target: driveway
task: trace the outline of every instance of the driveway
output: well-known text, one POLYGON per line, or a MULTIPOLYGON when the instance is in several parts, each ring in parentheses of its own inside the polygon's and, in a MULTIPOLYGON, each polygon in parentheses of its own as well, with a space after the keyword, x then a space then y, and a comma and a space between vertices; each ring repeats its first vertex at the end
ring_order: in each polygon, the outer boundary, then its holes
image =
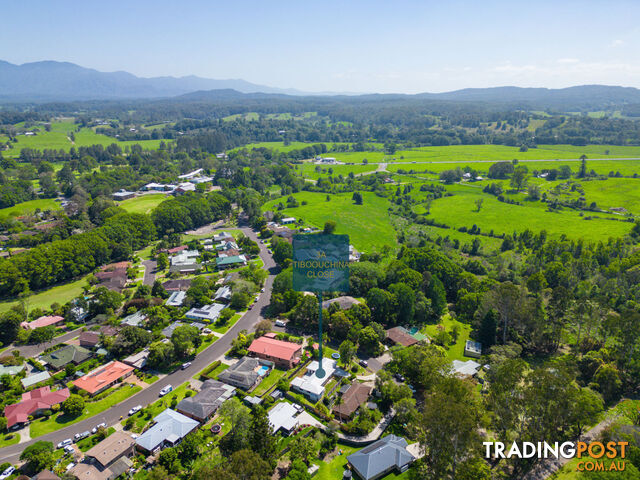
POLYGON ((154 283, 156 274, 157 266, 157 262, 154 260, 146 260, 140 263, 145 267, 143 282, 143 286, 144 285, 152 286, 154 283))
MULTIPOLYGON (((275 263, 264 245, 259 243, 260 249, 260 256, 269 274, 265 283, 265 292, 261 293, 253 308, 240 318, 232 328, 210 346, 204 350, 192 361, 192 365, 185 370, 179 370, 163 378, 163 381, 156 382, 145 389, 113 407, 95 416, 72 425, 29 441, 0 449, 0 462, 16 463, 22 451, 28 446, 39 440, 50 441, 55 445, 65 439, 70 438, 76 433, 91 429, 98 424, 103 422, 110 426, 119 422, 121 417, 126 418, 129 410, 136 405, 147 405, 159 399, 159 391, 167 384, 178 386, 185 382, 190 380, 192 376, 203 369, 230 349, 232 342, 241 330, 253 331, 257 323, 263 319, 262 314, 270 302, 271 291, 277 268, 275 263)), ((245 235, 257 242, 257 236, 248 226, 241 229, 245 235)))
MULTIPOLYGON (((16 350, 20 352, 21 356, 26 357, 35 357, 42 353, 46 349, 77 337, 80 333, 83 327, 79 328, 56 337, 50 342, 44 344, 20 346, 12 348, 3 353, 4 355, 9 354, 16 350)), ((91 324, 87 324, 88 327, 91 324)))

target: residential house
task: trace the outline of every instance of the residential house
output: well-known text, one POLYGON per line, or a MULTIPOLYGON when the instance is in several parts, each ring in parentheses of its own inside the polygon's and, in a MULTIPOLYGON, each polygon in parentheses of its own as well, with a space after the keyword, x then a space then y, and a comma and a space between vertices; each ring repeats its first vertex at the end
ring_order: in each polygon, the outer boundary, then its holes
POLYGON ((186 245, 183 245, 179 246, 168 249, 165 250, 166 253, 172 255, 177 254, 188 249, 188 246, 186 245))
POLYGON ((192 281, 191 279, 178 279, 174 280, 168 280, 162 284, 163 288, 168 292, 181 291, 185 291, 189 289, 192 281))
POLYGON ((99 328, 100 333, 105 336, 115 336, 118 334, 119 330, 118 328, 110 325, 104 325, 99 328))
POLYGON ((55 326, 59 325, 64 322, 64 317, 60 316, 42 316, 37 319, 33 321, 29 322, 22 322, 21 327, 32 330, 36 328, 51 326, 55 326))
POLYGON ((28 376, 21 379, 21 383, 25 389, 43 382, 49 380, 51 377, 50 373, 46 371, 42 371, 28 376))
POLYGON ((357 304, 361 304, 361 302, 355 298, 350 296, 341 296, 335 298, 323 301, 322 305, 323 309, 327 309, 333 304, 337 304, 343 310, 348 310, 353 306, 357 304))
POLYGON ((219 288, 218 288, 215 293, 214 300, 215 302, 224 303, 229 303, 231 299, 232 293, 232 289, 228 286, 223 286, 219 288))
POLYGON ((75 465, 69 470, 69 474, 80 480, 113 480, 128 470, 133 465, 127 457, 133 454, 135 440, 128 433, 121 431, 117 431, 112 434, 86 452, 84 461, 75 465))
POLYGON ((261 382, 269 373, 273 366, 273 362, 250 357, 244 357, 223 371, 218 376, 219 380, 228 384, 239 388, 247 392, 251 390, 261 382))
POLYGON ((161 331, 162 335, 166 338, 171 338, 172 335, 175 329, 181 326, 185 326, 188 324, 179 321, 175 321, 161 331))
POLYGON ((104 286, 111 290, 121 292, 128 280, 127 269, 131 267, 131 263, 127 261, 110 264, 102 267, 100 271, 95 274, 95 276, 99 282, 99 286, 104 286))
POLYGON ((93 370, 86 375, 72 382, 76 387, 86 391, 92 396, 97 394, 105 390, 114 385, 119 381, 127 377, 133 373, 134 367, 130 366, 118 361, 112 361, 105 365, 93 370))
POLYGON ((472 360, 464 362, 457 360, 453 360, 453 370, 456 375, 462 377, 471 377, 475 376, 478 372, 481 366, 480 364, 472 360))
POLYGON ((333 411, 336 417, 344 421, 348 421, 358 409, 362 405, 367 402, 373 388, 371 387, 359 382, 353 382, 342 395, 341 402, 333 407, 333 411))
POLYGON ((141 190, 148 191, 165 191, 166 185, 153 182, 147 184, 141 188, 141 190))
POLYGON ((203 306, 204 307, 190 309, 185 315, 186 318, 197 321, 203 323, 211 323, 216 321, 219 317, 221 312, 227 306, 222 304, 216 303, 211 304, 203 306))
POLYGON ((218 269, 234 268, 247 265, 247 259, 245 255, 234 255, 236 256, 220 257, 216 257, 216 265, 218 269))
POLYGON ((188 182, 182 182, 177 185, 172 191, 173 195, 180 195, 189 192, 193 192, 197 189, 196 188, 195 184, 188 182))
POLYGON ((100 342, 100 333, 97 331, 85 331, 80 333, 79 338, 79 343, 81 347, 89 348, 93 348, 97 346, 100 342))
POLYGON ((316 402, 320 400, 324 394, 325 387, 337 369, 337 365, 335 361, 329 358, 323 358, 322 365, 325 375, 321 378, 316 375, 319 365, 319 361, 313 361, 308 365, 306 373, 302 376, 294 378, 290 383, 292 389, 304 395, 312 401, 316 402))
POLYGON ((178 307, 182 306, 186 297, 186 291, 175 291, 170 294, 169 298, 165 301, 165 305, 173 307, 178 307))
POLYGON ((60 370, 70 363, 77 365, 85 361, 93 356, 93 353, 89 350, 81 346, 71 345, 66 345, 61 348, 50 353, 40 356, 41 360, 54 370, 60 370))
POLYGON ((482 344, 478 342, 472 340, 468 340, 465 342, 464 355, 468 357, 479 358, 482 354, 482 344))
POLYGON ((419 342, 418 340, 411 335, 404 327, 397 326, 389 329, 386 332, 386 339, 391 343, 402 346, 407 347, 411 346, 419 342))
POLYGON ((347 461, 351 467, 352 471, 362 480, 377 480, 392 472, 402 473, 406 471, 415 458, 406 448, 409 445, 405 439, 391 434, 348 456, 347 461))
POLYGON ((23 424, 28 421, 29 416, 37 416, 46 410, 65 401, 70 396, 70 392, 68 388, 52 391, 49 386, 44 386, 34 390, 23 393, 21 401, 18 403, 5 406, 4 414, 7 419, 7 427, 10 428, 16 425, 23 424))
POLYGON ((136 196, 135 192, 128 191, 124 189, 120 189, 119 191, 112 194, 113 200, 118 201, 126 200, 132 198, 136 196))
POLYGON ((353 245, 349 245, 349 262, 356 262, 360 261, 361 253, 357 251, 353 245))
POLYGON ((60 480, 60 477, 54 473, 49 470, 43 470, 31 478, 31 480, 60 480))
POLYGON ((142 369, 146 366, 148 358, 150 352, 148 348, 146 348, 139 352, 131 355, 122 360, 122 362, 128 365, 137 369, 142 369))
POLYGON ((184 437, 199 426, 199 422, 168 408, 154 418, 154 425, 136 439, 136 449, 146 453, 151 453, 162 449, 166 447, 172 447, 178 445, 184 437))
POLYGON ((176 410, 182 414, 201 423, 206 422, 217 410, 223 403, 234 395, 236 390, 233 386, 227 385, 219 381, 209 379, 203 383, 200 390, 195 396, 189 397, 185 397, 177 406, 176 410))
POLYGON ((283 226, 284 227, 276 227, 272 228, 273 233, 273 237, 277 237, 282 238, 286 240, 290 243, 292 242, 293 236, 296 232, 295 231, 283 226))
POLYGON ((288 369, 299 363, 302 351, 302 345, 290 342, 278 340, 267 336, 263 336, 254 340, 247 351, 254 356, 272 362, 276 365, 283 368, 288 369))
POLYGON ((291 224, 295 224, 296 222, 296 218, 292 217, 286 217, 281 220, 281 224, 284 225, 291 224))
POLYGON ((229 233, 224 231, 214 235, 213 240, 217 243, 225 241, 235 241, 234 237, 229 233))
POLYGON ((176 272, 184 274, 196 272, 201 269, 201 264, 197 260, 199 253, 197 250, 184 250, 171 258, 170 273, 176 272))
POLYGON ((216 250, 224 252, 230 250, 239 250, 239 248, 236 242, 232 240, 226 240, 219 242, 216 246, 216 250))
POLYGON ((2 375, 8 375, 12 376, 17 374, 24 370, 25 366, 26 365, 22 364, 20 365, 10 366, 0 365, 0 377, 2 377, 2 375))
POLYGON ((299 422, 297 417, 300 412, 291 403, 285 402, 280 402, 273 407, 268 413, 268 420, 274 434, 280 432, 286 435, 291 434, 298 426, 299 422))
POLYGON ((148 318, 147 314, 142 311, 138 311, 133 314, 127 316, 123 318, 120 325, 123 327, 126 326, 133 326, 138 327, 148 318))
POLYGON ((180 175, 177 177, 181 180, 189 180, 196 177, 201 175, 201 174, 204 170, 202 168, 180 175))

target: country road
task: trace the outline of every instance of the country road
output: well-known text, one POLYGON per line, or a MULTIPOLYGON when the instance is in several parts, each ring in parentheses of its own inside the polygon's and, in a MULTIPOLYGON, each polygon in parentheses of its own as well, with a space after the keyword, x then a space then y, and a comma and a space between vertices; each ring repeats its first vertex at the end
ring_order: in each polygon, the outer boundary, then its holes
POLYGON ((21 356, 26 357, 34 357, 39 355, 46 349, 65 342, 74 338, 79 335, 83 328, 92 324, 88 324, 56 337, 52 341, 42 344, 18 346, 19 347, 12 347, 2 354, 10 354, 15 350, 19 351, 21 356))
MULTIPOLYGON (((56 431, 25 442, 0 449, 0 462, 6 462, 16 463, 19 459, 20 453, 28 446, 39 440, 50 441, 55 445, 65 439, 70 438, 76 433, 91 429, 98 424, 104 422, 110 426, 119 422, 121 417, 126 418, 129 410, 139 404, 145 406, 159 399, 159 391, 167 384, 178 386, 192 378, 196 374, 230 349, 232 341, 241 329, 252 330, 262 318, 262 313, 269 303, 271 291, 277 268, 273 259, 263 244, 259 243, 260 249, 260 256, 264 263, 264 268, 269 271, 264 290, 254 305, 232 328, 194 359, 191 366, 185 370, 179 370, 167 376, 113 407, 97 415, 56 431)), ((257 242, 257 236, 250 228, 242 227, 242 232, 248 237, 257 242)))

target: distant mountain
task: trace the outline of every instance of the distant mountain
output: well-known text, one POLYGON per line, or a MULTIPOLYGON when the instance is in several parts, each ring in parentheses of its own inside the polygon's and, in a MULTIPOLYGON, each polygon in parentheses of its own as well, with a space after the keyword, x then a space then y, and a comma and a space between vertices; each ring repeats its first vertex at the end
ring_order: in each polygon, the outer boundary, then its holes
POLYGON ((640 89, 628 87, 597 85, 584 85, 558 89, 513 87, 471 88, 442 93, 423 93, 415 96, 425 99, 510 104, 521 104, 529 107, 552 108, 601 109, 613 106, 640 103, 640 89))
POLYGON ((171 97, 201 90, 231 89, 244 93, 260 92, 299 95, 303 93, 293 89, 281 89, 255 84, 239 79, 218 80, 202 78, 195 76, 141 78, 127 72, 102 72, 66 62, 44 61, 16 65, 0 60, 0 99, 14 101, 49 101, 92 100, 171 97))

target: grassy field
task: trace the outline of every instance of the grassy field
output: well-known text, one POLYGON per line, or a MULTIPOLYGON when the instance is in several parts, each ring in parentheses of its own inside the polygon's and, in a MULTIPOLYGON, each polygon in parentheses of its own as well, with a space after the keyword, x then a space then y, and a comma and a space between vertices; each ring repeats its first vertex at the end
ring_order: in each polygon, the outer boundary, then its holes
MULTIPOLYGON (((51 304, 56 303, 64 304, 79 295, 83 292, 83 288, 86 284, 86 276, 76 281, 56 286, 38 293, 36 293, 28 297, 28 309, 38 308, 49 309, 51 304)), ((19 302, 15 301, 6 301, 0 302, 0 313, 4 313, 19 302)))
MULTIPOLYGON (((451 360, 459 360, 466 361, 468 358, 464 356, 464 346, 469 337, 471 326, 460 322, 451 318, 450 315, 447 314, 442 317, 440 324, 444 327, 446 331, 450 333, 454 325, 458 325, 459 329, 459 336, 455 344, 449 346, 446 351, 446 356, 451 360)), ((440 330, 437 324, 432 325, 428 325, 422 329, 422 332, 433 338, 440 330)))
MULTIPOLYGON (((77 417, 70 417, 62 412, 43 420, 37 420, 31 423, 30 428, 30 436, 33 438, 55 431, 96 415, 134 395, 142 389, 139 385, 132 386, 126 385, 115 391, 105 398, 96 402, 87 402, 83 414, 77 417)), ((95 423, 100 423, 97 419, 95 423)))
POLYGON ((59 202, 57 202, 53 199, 36 199, 14 205, 15 206, 0 209, 0 217, 10 216, 12 215, 19 216, 33 213, 37 210, 43 211, 52 210, 61 210, 62 208, 59 202))
MULTIPOLYGON (((528 228, 534 231, 546 230, 550 236, 559 236, 563 234, 575 239, 588 237, 590 241, 606 240, 611 237, 621 237, 629 233, 633 223, 612 220, 616 216, 607 214, 594 214, 600 218, 584 219, 592 214, 586 212, 582 217, 578 211, 567 209, 557 212, 549 212, 543 202, 523 202, 523 205, 514 205, 500 202, 493 196, 483 193, 479 186, 454 185, 446 188, 455 195, 435 200, 431 206, 431 213, 429 217, 455 228, 478 226, 483 232, 488 233, 492 230, 497 234, 524 230, 528 228), (477 211, 475 200, 483 199, 481 211, 477 211)), ((420 206, 415 210, 419 213, 424 213, 424 207, 420 206)))
POLYGON ((130 213, 143 213, 148 214, 158 205, 163 201, 167 199, 167 195, 160 193, 156 194, 147 194, 138 196, 124 201, 118 202, 118 205, 130 213))
POLYGON ((0 437, 0 448, 2 448, 19 443, 20 439, 20 434, 16 433, 7 433, 9 434, 5 434, 0 437))
MULTIPOLYGON (((326 202, 326 193, 303 192, 293 195, 300 203, 299 207, 283 209, 284 215, 303 219, 307 224, 322 228, 327 220, 334 220, 337 225, 335 234, 349 234, 351 243, 358 249, 365 252, 380 248, 385 245, 394 246, 396 242, 395 233, 388 216, 388 200, 369 192, 362 192, 363 198, 363 205, 355 205, 351 198, 352 194, 331 195, 331 200, 326 202), (302 205, 303 201, 307 201, 307 205, 302 205)), ((275 210, 275 205, 281 202, 286 203, 286 199, 282 198, 268 202, 264 205, 262 210, 275 210)))
MULTIPOLYGON (((21 135, 17 136, 18 142, 10 144, 14 147, 2 154, 8 157, 18 157, 22 148, 31 148, 40 150, 49 149, 63 150, 68 151, 73 146, 77 147, 82 146, 89 146, 97 144, 107 146, 114 143, 118 145, 123 149, 127 146, 138 144, 144 149, 156 149, 162 140, 121 141, 105 135, 95 133, 92 129, 86 128, 76 131, 77 126, 72 120, 67 119, 60 121, 55 121, 51 123, 51 131, 45 131, 44 124, 34 125, 33 130, 38 129, 37 135, 29 136, 21 135), (72 131, 76 139, 71 142, 70 135, 72 131)), ((0 135, 0 142, 5 143, 8 139, 7 137, 0 135)))
POLYGON ((377 169, 377 165, 373 164, 369 165, 317 165, 311 162, 307 162, 301 165, 296 165, 294 168, 306 178, 314 179, 316 180, 320 177, 336 176, 341 175, 345 177, 352 173, 356 175, 368 172, 372 172, 377 169), (317 172, 315 167, 320 167, 321 171, 317 172))

